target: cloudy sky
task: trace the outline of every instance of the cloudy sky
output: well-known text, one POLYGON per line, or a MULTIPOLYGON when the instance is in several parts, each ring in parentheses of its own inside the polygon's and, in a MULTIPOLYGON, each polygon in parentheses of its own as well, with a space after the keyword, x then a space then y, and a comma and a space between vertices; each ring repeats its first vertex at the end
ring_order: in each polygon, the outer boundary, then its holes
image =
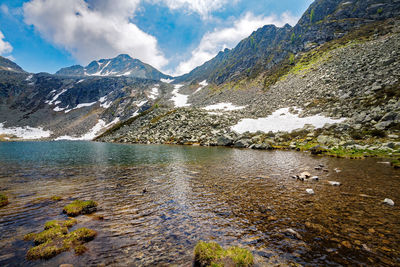
POLYGON ((239 41, 251 34, 256 29, 267 24, 282 26, 286 23, 294 25, 313 0, 146 0, 0 0, 0 54, 13 60, 26 70, 32 72, 46 72, 53 73, 62 67, 78 64, 87 65, 90 61, 103 58, 112 58, 123 52, 150 64, 168 74, 177 75, 186 73, 210 59, 223 49, 235 47, 239 41))

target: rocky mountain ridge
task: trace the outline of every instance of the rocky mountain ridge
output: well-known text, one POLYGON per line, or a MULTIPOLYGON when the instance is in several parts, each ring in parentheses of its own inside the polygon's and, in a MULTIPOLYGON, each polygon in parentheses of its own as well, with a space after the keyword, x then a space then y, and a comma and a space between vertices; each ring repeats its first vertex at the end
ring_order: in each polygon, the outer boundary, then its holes
POLYGON ((154 80, 167 79, 173 78, 170 76, 162 73, 156 69, 149 65, 144 63, 140 60, 131 58, 130 56, 125 54, 121 54, 114 58, 110 59, 102 59, 93 61, 85 67, 79 65, 63 68, 56 72, 56 75, 65 76, 74 76, 78 77, 93 76, 109 77, 116 76, 123 76, 137 78, 150 79, 154 80))
POLYGON ((253 79, 261 72, 267 71, 291 56, 303 51, 309 50, 329 41, 342 37, 347 33, 363 25, 376 21, 380 21, 400 15, 400 1, 394 0, 316 0, 308 8, 295 26, 286 25, 281 28, 271 25, 262 27, 243 40, 232 50, 227 49, 220 53, 214 58, 193 70, 189 73, 175 79, 175 82, 198 82, 206 79, 210 83, 219 85, 228 82, 234 82, 245 78, 253 79))

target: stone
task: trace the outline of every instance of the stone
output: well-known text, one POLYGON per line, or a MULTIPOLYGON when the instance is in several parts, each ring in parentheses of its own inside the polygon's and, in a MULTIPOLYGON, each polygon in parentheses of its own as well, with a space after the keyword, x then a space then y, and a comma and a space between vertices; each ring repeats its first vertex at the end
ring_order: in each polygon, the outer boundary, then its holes
POLYGON ((306 179, 312 176, 311 175, 309 172, 305 171, 306 172, 302 172, 299 176, 301 178, 306 179))
POLYGON ((317 181, 319 181, 319 177, 318 176, 314 176, 310 178, 310 180, 317 181))
POLYGON ((385 204, 392 206, 394 206, 394 201, 392 199, 386 198, 385 198, 383 202, 385 204))
POLYGON ((295 238, 301 240, 302 240, 302 236, 297 232, 291 228, 287 228, 289 229, 286 229, 282 232, 286 235, 290 237, 295 238))
POLYGON ((313 189, 312 189, 306 189, 306 192, 311 195, 316 193, 314 191, 313 189))
POLYGON ((217 139, 217 145, 220 146, 227 146, 232 145, 233 141, 229 136, 219 136, 217 139))
POLYGON ((339 186, 342 184, 340 182, 334 181, 328 181, 329 184, 333 186, 339 186))

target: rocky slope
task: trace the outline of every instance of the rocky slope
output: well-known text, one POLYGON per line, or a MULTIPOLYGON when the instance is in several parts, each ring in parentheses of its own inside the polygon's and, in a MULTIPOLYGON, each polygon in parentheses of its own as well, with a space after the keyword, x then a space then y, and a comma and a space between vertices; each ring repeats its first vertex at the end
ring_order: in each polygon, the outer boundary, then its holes
POLYGON ((301 149, 307 149, 320 145, 320 152, 339 154, 349 151, 352 156, 375 155, 381 153, 390 153, 395 156, 400 154, 400 79, 399 65, 400 59, 400 20, 395 18, 362 27, 346 35, 342 38, 333 40, 306 52, 298 53, 293 62, 282 65, 276 69, 277 81, 271 84, 266 91, 263 86, 264 79, 270 76, 272 72, 265 72, 253 79, 261 82, 250 81, 238 90, 228 86, 217 87, 213 86, 204 87, 197 84, 182 87, 179 92, 186 95, 190 106, 182 108, 171 108, 171 101, 164 101, 164 105, 129 122, 111 130, 97 140, 112 142, 197 144, 202 145, 222 145, 262 149, 283 147, 301 149), (236 131, 238 123, 247 118, 254 125, 260 124, 260 118, 270 118, 266 122, 273 123, 272 118, 276 118, 281 125, 290 124, 294 118, 303 119, 302 128, 289 133, 282 131, 274 131, 265 124, 265 130, 248 132, 236 131), (230 102, 241 108, 233 111, 204 109, 209 105, 230 102), (306 124, 322 118, 342 119, 333 124, 314 126, 306 124), (287 113, 271 115, 276 112, 291 107, 287 113))
POLYGON ((206 79, 210 83, 220 84, 231 81, 236 81, 245 78, 254 78, 261 72, 269 70, 291 55, 308 50, 329 41, 343 36, 350 31, 362 25, 400 15, 400 1, 394 0, 315 0, 294 27, 286 25, 282 28, 278 28, 272 25, 265 26, 259 29, 243 40, 232 50, 227 49, 219 53, 216 57, 183 76, 176 78, 176 82, 198 82, 206 79))
POLYGON ((93 61, 85 67, 79 65, 63 68, 56 72, 56 75, 65 76, 75 76, 79 77, 90 76, 100 76, 104 77, 117 76, 124 76, 136 78, 141 78, 157 80, 164 79, 169 79, 172 77, 162 73, 156 69, 151 66, 140 61, 140 60, 131 58, 130 55, 123 54, 111 59, 102 59, 97 61, 93 61))

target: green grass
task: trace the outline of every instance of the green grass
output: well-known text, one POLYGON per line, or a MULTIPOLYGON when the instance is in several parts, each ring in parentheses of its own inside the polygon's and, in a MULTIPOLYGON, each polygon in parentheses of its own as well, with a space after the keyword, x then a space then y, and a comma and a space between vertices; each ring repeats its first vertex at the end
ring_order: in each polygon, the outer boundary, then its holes
POLYGON ((209 242, 199 241, 194 250, 195 258, 195 262, 201 266, 215 266, 213 267, 225 266, 225 262, 229 263, 234 266, 251 266, 254 264, 254 260, 253 256, 250 251, 246 249, 237 247, 231 247, 227 249, 223 249, 218 243, 214 242, 209 242))
POLYGON ((63 212, 70 216, 74 217, 79 215, 82 214, 89 214, 95 211, 98 204, 94 201, 90 200, 86 201, 78 200, 76 200, 71 203, 65 206, 63 210, 63 212))
POLYGON ((2 194, 0 194, 0 207, 1 207, 5 206, 9 204, 8 197, 6 195, 2 194))

